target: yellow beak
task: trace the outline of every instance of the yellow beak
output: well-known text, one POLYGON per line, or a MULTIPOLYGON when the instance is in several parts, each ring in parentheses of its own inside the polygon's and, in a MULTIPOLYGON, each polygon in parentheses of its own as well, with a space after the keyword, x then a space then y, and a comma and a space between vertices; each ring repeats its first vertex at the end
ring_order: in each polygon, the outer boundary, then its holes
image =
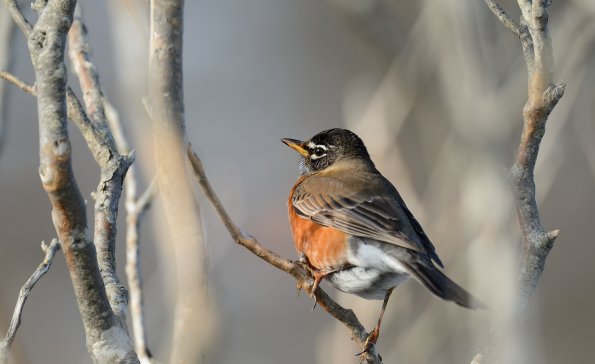
POLYGON ((310 156, 309 155, 308 151, 304 148, 301 146, 305 143, 304 142, 299 140, 287 138, 282 138, 281 141, 285 144, 291 148, 295 150, 302 155, 306 157, 310 156))

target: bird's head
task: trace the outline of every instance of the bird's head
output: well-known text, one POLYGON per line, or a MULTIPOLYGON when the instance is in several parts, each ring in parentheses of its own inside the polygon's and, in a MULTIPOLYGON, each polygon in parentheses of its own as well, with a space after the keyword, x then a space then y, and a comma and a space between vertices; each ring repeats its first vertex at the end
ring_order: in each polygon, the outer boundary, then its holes
POLYGON ((354 133, 345 129, 335 128, 320 132, 307 141, 285 138, 281 139, 281 141, 302 155, 300 162, 300 173, 304 175, 320 171, 331 166, 337 162, 349 159, 360 160, 368 163, 372 162, 363 141, 354 133))

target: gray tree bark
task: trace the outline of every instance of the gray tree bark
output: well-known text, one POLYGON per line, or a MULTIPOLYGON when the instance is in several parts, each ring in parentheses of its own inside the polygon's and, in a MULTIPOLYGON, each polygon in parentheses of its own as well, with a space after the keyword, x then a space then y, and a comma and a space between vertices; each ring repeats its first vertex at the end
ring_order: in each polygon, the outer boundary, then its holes
MULTIPOLYGON (((138 359, 134 351, 124 322, 117 317, 111 307, 100 272, 95 247, 88 231, 85 205, 73 174, 71 160, 71 146, 67 130, 68 115, 77 123, 95 156, 103 160, 106 155, 110 155, 109 150, 105 150, 105 140, 89 121, 73 93, 68 89, 64 56, 67 35, 72 23, 76 0, 51 0, 47 2, 36 2, 35 7, 39 14, 39 18, 34 27, 27 21, 14 0, 6 0, 7 6, 16 23, 27 37, 29 49, 35 73, 37 102, 39 123, 40 157, 39 172, 43 187, 48 195, 52 206, 52 219, 65 256, 86 333, 87 349, 95 363, 137 363, 138 359)), ((109 211, 115 221, 116 209, 109 211)))

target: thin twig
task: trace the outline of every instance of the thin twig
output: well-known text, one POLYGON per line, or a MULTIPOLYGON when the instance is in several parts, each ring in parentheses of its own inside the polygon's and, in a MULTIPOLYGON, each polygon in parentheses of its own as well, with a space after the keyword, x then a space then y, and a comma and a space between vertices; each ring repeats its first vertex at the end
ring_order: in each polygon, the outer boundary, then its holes
POLYGON ((146 327, 144 319, 143 291, 140 270, 140 256, 139 233, 141 221, 144 214, 147 210, 157 193, 157 183, 154 179, 144 193, 138 198, 136 198, 136 180, 130 174, 131 170, 125 180, 126 188, 126 203, 127 219, 126 242, 126 272, 130 295, 130 317, 131 317, 135 348, 140 360, 141 364, 148 364, 152 362, 152 357, 147 345, 146 332, 146 327))
MULTIPOLYGON (((195 178, 205 196, 211 204, 219 218, 225 226, 234 241, 271 265, 293 276, 297 281, 298 288, 309 289, 313 282, 313 278, 309 271, 300 264, 283 258, 261 245, 257 239, 241 231, 233 221, 223 206, 208 180, 201 161, 197 154, 189 146, 187 150, 187 156, 194 172, 195 178)), ((348 328, 353 338, 363 350, 368 334, 352 310, 344 308, 333 300, 319 287, 315 292, 316 303, 348 328)), ((363 353, 361 359, 367 363, 373 363, 377 364, 382 362, 380 355, 373 349, 363 353)))
MULTIPOLYGON (((125 207, 127 215, 126 238, 126 271, 129 293, 130 318, 131 318, 135 349, 142 364, 149 364, 153 362, 150 352, 147 346, 146 329, 144 318, 143 292, 141 276, 139 235, 142 218, 157 194, 157 182, 155 178, 141 195, 137 197, 137 188, 138 180, 135 166, 131 165, 125 178, 125 207)), ((104 97, 105 114, 108 125, 113 134, 119 153, 126 154, 130 153, 130 147, 126 139, 118 114, 113 106, 104 97)))
POLYGON ((48 272, 56 253, 60 248, 59 240, 54 238, 48 246, 42 241, 41 248, 46 253, 43 261, 25 283, 20 290, 10 324, 7 332, 3 340, 0 341, 0 363, 5 364, 8 359, 8 351, 14 339, 21 322, 21 319, 24 306, 31 291, 40 278, 48 272))
POLYGON ((36 91, 35 86, 32 86, 21 80, 9 72, 0 70, 0 78, 1 78, 9 82, 18 87, 29 95, 36 96, 36 91))
POLYGON ((492 12, 500 21, 505 27, 515 34, 517 38, 520 38, 520 28, 519 26, 510 15, 508 15, 504 9, 494 0, 484 0, 487 5, 492 12))
POLYGON ((157 180, 153 179, 145 190, 138 198, 136 202, 139 218, 142 218, 143 216, 150 207, 153 201, 158 193, 158 187, 157 180))
POLYGON ((88 39, 86 25, 83 23, 81 5, 79 3, 75 11, 72 27, 69 32, 69 57, 79 81, 83 94, 83 98, 88 117, 101 132, 105 140, 111 147, 115 149, 115 144, 107 123, 104 102, 104 97, 100 82, 99 75, 91 58, 91 48, 88 39))
POLYGON ((25 37, 28 37, 31 32, 32 32, 33 28, 32 26, 24 16, 18 5, 18 0, 5 0, 6 6, 14 21, 21 30, 25 37))

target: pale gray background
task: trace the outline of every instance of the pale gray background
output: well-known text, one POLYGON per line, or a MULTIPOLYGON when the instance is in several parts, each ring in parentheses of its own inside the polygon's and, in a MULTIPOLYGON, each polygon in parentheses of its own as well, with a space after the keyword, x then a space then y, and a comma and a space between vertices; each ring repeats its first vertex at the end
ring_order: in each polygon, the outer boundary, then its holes
MULTIPOLYGON (((184 63, 187 131, 193 144, 200 154, 213 184, 236 222, 267 246, 286 257, 295 257, 287 221, 285 203, 288 190, 297 177, 297 156, 278 141, 282 137, 307 138, 327 127, 350 127, 364 138, 380 170, 396 185, 436 245, 450 275, 493 306, 506 299, 505 288, 512 277, 518 232, 503 169, 511 165, 520 134, 522 106, 526 98, 526 74, 518 41, 491 14, 482 1, 264 0, 220 0, 186 2, 184 63)), ((536 175, 543 224, 549 229, 558 228, 562 231, 550 256, 529 316, 528 363, 592 362, 590 347, 595 336, 594 249, 591 228, 595 212, 594 73, 595 6, 592 0, 555 2, 550 16, 557 65, 556 82, 567 81, 567 92, 550 119, 536 175)), ((356 363, 356 348, 345 329, 319 308, 310 313, 311 301, 306 295, 296 298, 293 279, 234 245, 208 205, 203 203, 210 261, 210 288, 218 312, 219 328, 209 363, 356 363)), ((7 144, 0 157, 0 329, 6 330, 18 290, 43 257, 38 243, 55 237, 48 201, 37 176, 38 150, 35 99, 10 86, 7 144)), ((146 181, 151 175, 150 123, 140 101, 146 94, 147 26, 145 1, 83 1, 95 61, 107 93, 120 112, 146 181)), ((468 363, 489 325, 489 317, 438 301, 418 285, 411 282, 397 291, 389 305, 378 348, 388 363, 468 363)), ((15 344, 15 363, 89 363, 83 330, 63 258, 60 254, 49 272, 31 294, 15 344)), ((141 232, 149 347, 161 362, 168 358, 172 310, 168 242, 154 238, 161 216, 158 203, 146 219, 141 232)), ((90 192, 97 186, 98 170, 76 129, 72 129, 75 174, 91 209, 90 192)), ((372 328, 381 303, 336 294, 339 301, 354 309, 368 327, 372 328)), ((23 36, 16 35, 14 72, 28 82, 33 78, 23 36)), ((123 224, 119 234, 118 267, 124 279, 123 224)), ((513 1, 502 2, 517 17, 513 1)))

